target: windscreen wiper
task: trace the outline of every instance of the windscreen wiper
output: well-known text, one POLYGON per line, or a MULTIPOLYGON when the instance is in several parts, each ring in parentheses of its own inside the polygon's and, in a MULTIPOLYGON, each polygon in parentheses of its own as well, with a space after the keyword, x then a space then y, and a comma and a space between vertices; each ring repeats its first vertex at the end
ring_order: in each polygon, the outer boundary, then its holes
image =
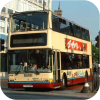
POLYGON ((40 73, 35 69, 34 69, 36 74, 39 75, 40 73))
POLYGON ((22 66, 20 65, 19 65, 15 73, 17 76, 18 74, 19 73, 22 66))

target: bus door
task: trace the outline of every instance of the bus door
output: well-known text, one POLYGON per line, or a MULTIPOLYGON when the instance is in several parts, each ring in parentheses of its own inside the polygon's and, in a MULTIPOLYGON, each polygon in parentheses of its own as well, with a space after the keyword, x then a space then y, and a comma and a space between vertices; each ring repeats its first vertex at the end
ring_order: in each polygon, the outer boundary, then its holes
POLYGON ((60 83, 60 64, 61 66, 60 61, 61 63, 60 57, 61 59, 60 55, 60 51, 56 50, 53 55, 53 75, 54 83, 60 83))

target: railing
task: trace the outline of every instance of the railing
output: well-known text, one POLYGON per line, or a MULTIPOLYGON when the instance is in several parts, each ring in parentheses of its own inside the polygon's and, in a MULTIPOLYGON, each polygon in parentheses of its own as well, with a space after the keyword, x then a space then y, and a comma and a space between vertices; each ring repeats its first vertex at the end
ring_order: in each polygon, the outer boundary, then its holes
POLYGON ((98 71, 94 71, 96 72, 93 72, 93 77, 92 84, 93 82, 92 87, 92 92, 96 91, 100 89, 100 73, 98 71))

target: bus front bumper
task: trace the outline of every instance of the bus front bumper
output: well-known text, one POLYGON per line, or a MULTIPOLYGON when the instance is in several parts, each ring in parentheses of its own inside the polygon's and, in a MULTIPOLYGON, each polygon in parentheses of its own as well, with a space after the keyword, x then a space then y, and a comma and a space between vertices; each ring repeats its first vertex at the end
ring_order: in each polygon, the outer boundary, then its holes
POLYGON ((52 82, 30 82, 32 81, 28 82, 19 82, 15 81, 11 82, 12 81, 8 82, 8 88, 49 88, 53 89, 54 87, 54 83, 52 82))

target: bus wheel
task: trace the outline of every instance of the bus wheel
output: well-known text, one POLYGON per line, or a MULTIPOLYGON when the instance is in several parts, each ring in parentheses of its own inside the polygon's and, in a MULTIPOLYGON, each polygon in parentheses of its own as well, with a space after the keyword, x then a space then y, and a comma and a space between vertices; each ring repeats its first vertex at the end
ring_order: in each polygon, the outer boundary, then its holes
POLYGON ((65 89, 66 87, 66 83, 67 81, 65 73, 62 78, 62 89, 65 89))
POLYGON ((88 82, 88 73, 86 71, 85 78, 85 82, 88 82))
POLYGON ((64 79, 63 77, 62 82, 63 87, 65 87, 65 77, 64 79))

